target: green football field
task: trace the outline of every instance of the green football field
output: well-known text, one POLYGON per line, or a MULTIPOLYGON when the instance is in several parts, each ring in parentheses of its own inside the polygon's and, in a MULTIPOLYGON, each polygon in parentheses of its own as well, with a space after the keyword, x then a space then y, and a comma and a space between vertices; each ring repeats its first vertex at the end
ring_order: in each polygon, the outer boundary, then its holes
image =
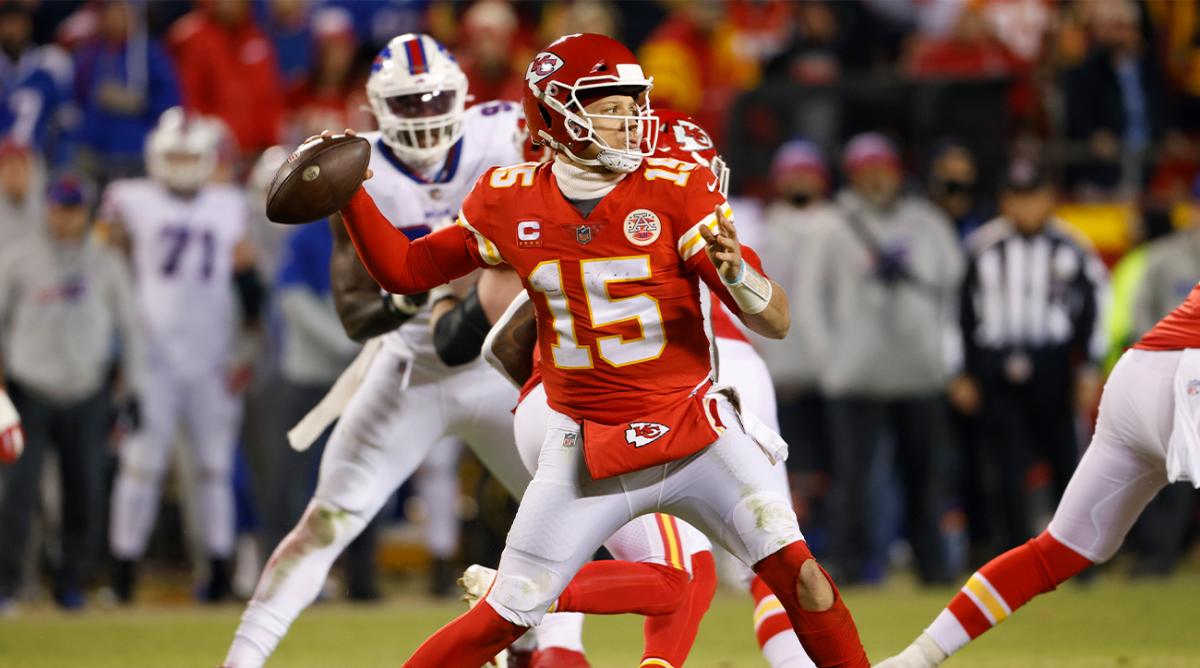
MULTIPOLYGON (((1036 601, 952 660, 949 666, 1162 667, 1200 666, 1200 575, 1188 574, 1163 582, 1132 583, 1118 578, 1102 578, 1091 586, 1068 585, 1055 594, 1036 601)), ((47 610, 26 611, 14 619, 0 619, 0 666, 6 668, 157 667, 213 667, 219 665, 240 613, 240 606, 200 609, 190 606, 143 607, 127 611, 93 610, 85 614, 64 616, 47 610)), ((437 604, 404 595, 374 608, 325 603, 305 613, 293 628, 270 666, 296 668, 397 667, 426 634, 464 609, 455 603, 437 604)), ((952 590, 922 591, 902 583, 878 589, 852 589, 846 593, 871 657, 878 660, 900 649, 939 612, 952 590)), ((688 665, 698 668, 762 666, 750 629, 750 600, 731 592, 721 592, 705 620, 688 665)), ((640 619, 627 616, 589 619, 585 639, 591 661, 597 668, 637 666, 640 645, 640 619)))

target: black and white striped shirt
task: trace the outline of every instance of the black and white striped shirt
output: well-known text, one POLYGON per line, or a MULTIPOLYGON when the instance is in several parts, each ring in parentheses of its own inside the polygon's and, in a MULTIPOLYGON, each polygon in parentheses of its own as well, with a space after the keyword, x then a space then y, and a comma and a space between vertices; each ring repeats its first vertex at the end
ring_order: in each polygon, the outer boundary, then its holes
POLYGON ((1004 217, 992 220, 967 238, 968 266, 962 289, 960 312, 967 370, 972 372, 987 352, 1034 351, 1065 347, 1077 349, 1089 362, 1102 360, 1106 345, 1102 314, 1107 286, 1107 271, 1088 241, 1060 220, 1052 218, 1038 234, 1024 236, 1004 217))

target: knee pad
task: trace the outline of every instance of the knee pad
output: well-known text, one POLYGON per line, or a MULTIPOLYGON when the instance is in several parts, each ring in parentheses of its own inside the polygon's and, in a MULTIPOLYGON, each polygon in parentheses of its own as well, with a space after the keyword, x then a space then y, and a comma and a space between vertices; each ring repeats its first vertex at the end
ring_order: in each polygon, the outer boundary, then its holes
POLYGON ((506 621, 522 626, 531 627, 537 626, 552 604, 562 586, 555 586, 560 577, 547 569, 543 569, 537 577, 529 577, 525 575, 499 573, 486 599, 506 621))
POLYGON ((799 529, 796 516, 789 502, 776 494, 768 492, 762 492, 743 498, 734 509, 732 523, 737 534, 748 551, 747 555, 736 555, 742 558, 749 564, 753 564, 791 544, 803 540, 803 536, 799 529))

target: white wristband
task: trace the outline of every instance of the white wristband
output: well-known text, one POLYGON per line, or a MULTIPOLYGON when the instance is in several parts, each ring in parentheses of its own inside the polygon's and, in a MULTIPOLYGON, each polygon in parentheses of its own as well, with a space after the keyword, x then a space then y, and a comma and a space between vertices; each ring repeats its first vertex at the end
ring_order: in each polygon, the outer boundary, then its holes
POLYGON ((773 287, 771 281, 765 277, 743 260, 738 277, 734 282, 725 282, 722 275, 722 280, 725 284, 730 294, 743 313, 753 315, 763 312, 767 307, 771 299, 773 287))

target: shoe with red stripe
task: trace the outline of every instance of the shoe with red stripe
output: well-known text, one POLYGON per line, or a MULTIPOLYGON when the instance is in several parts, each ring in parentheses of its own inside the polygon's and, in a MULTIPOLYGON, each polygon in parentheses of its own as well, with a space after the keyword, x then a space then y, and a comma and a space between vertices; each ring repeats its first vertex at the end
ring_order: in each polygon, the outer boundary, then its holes
POLYGON ((587 661, 585 655, 580 652, 563 648, 554 647, 543 650, 539 650, 535 652, 528 668, 591 668, 587 661))

